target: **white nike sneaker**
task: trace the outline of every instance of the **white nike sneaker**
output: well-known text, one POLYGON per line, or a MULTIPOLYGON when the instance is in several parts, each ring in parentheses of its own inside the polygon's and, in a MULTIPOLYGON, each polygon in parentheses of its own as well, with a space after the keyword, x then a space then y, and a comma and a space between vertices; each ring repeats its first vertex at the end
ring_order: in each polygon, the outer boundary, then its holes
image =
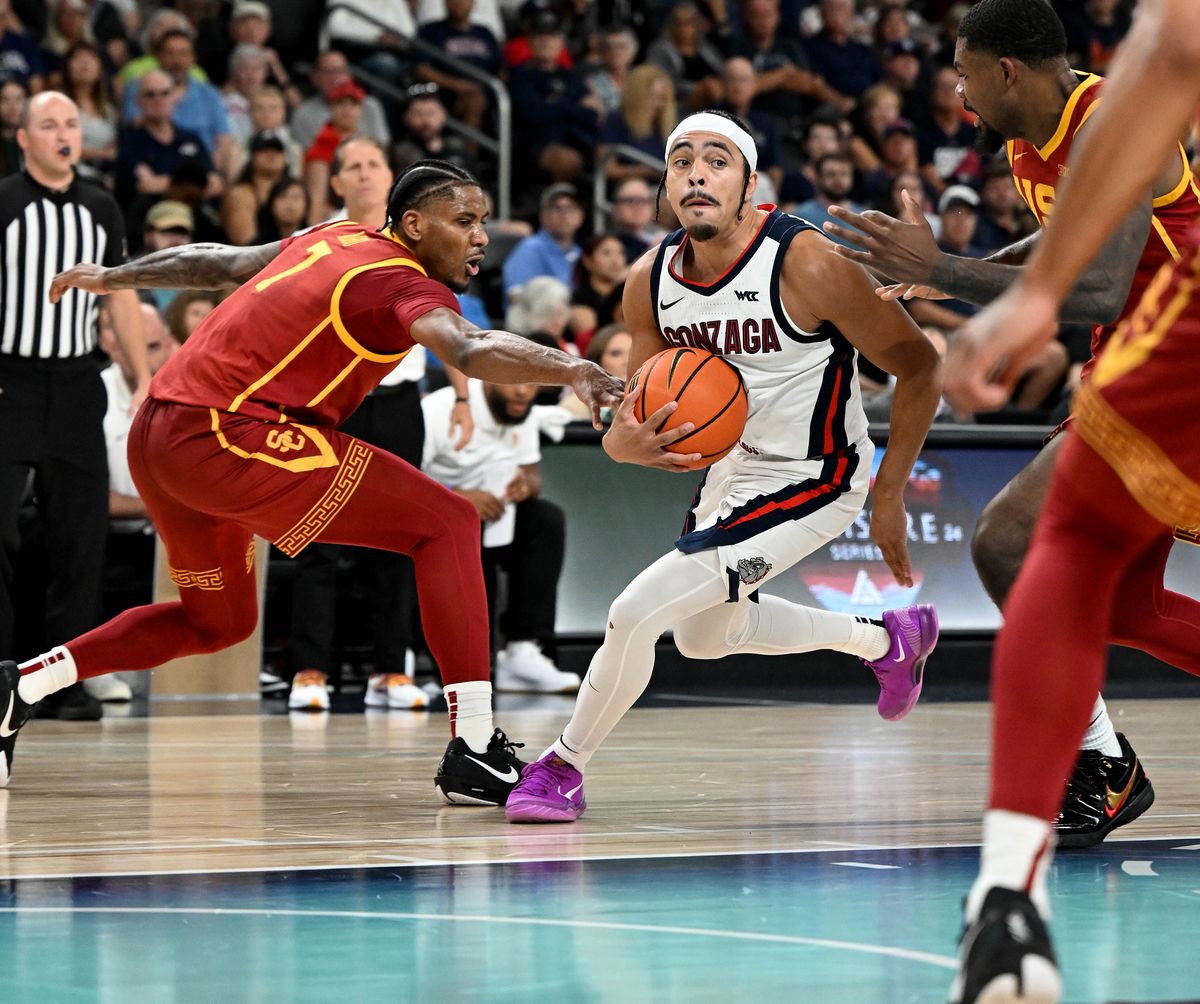
POLYGON ((579 689, 582 680, 578 674, 561 670, 544 654, 534 641, 512 641, 498 654, 493 679, 493 690, 501 692, 573 693, 579 689))
POLYGON ((328 711, 330 707, 329 688, 326 675, 318 670, 307 669, 299 671, 294 677, 288 700, 288 708, 292 710, 321 711, 328 711))
POLYGON ((401 673, 376 673, 369 676, 365 697, 365 704, 369 707, 380 708, 384 707, 395 710, 422 710, 428 707, 429 700, 424 690, 414 685, 411 677, 401 673))
POLYGON ((83 680, 83 688, 91 697, 103 702, 127 702, 132 700, 132 691, 128 684, 116 673, 109 673, 83 680))

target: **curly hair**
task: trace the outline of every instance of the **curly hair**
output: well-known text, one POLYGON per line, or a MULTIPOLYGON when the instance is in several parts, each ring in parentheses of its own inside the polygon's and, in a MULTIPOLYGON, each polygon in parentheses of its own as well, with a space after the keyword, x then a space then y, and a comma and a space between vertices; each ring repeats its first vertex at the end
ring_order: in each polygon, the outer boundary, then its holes
POLYGON ((1015 58, 1032 67, 1053 59, 1066 57, 1067 43, 1064 26, 1047 0, 981 0, 964 15, 958 29, 958 36, 970 49, 986 51, 1000 57, 1015 58))

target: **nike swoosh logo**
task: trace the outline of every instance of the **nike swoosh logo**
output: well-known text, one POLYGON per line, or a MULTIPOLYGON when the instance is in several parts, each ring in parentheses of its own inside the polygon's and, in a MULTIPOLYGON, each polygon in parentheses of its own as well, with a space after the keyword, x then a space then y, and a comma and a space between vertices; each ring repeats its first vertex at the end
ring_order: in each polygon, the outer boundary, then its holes
POLYGON ((1105 813, 1110 820, 1120 811, 1128 797, 1137 778, 1137 767, 1135 762, 1134 768, 1131 772, 1129 780, 1120 793, 1114 792, 1106 784, 1106 798, 1105 813))
POLYGON ((0 724, 0 738, 8 738, 16 734, 16 730, 10 730, 8 727, 10 722, 15 700, 15 691, 10 693, 10 698, 7 710, 2 724, 0 724))
POLYGON ((517 781, 519 777, 518 773, 515 769, 510 767, 506 774, 498 771, 482 761, 474 757, 464 754, 467 759, 482 767, 500 780, 511 783, 517 781))
POLYGON ((1021 153, 1014 154, 1013 161, 1014 162, 1027 155, 1024 151, 1021 153))
POLYGON ((583 782, 581 781, 579 785, 567 792, 563 792, 560 785, 558 791, 560 795, 569 800, 582 788, 583 782))
POLYGON ((682 297, 670 303, 659 302, 659 308, 661 311, 665 311, 682 301, 682 297))
POLYGON ((897 663, 902 662, 909 657, 905 650, 902 637, 897 635, 897 644, 899 651, 899 655, 892 660, 897 663))

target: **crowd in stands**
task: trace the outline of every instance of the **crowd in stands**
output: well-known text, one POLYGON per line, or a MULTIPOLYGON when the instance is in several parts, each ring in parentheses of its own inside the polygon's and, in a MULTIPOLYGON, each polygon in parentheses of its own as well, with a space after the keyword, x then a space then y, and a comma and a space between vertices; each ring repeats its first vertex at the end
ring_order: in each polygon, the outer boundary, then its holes
MULTIPOLYGON (((114 192, 124 212, 131 255, 194 241, 248 245, 276 240, 331 218, 343 207, 330 182, 338 150, 350 136, 374 139, 397 173, 420 158, 439 157, 472 170, 495 195, 499 170, 492 144, 501 110, 491 79, 507 94, 512 116, 512 214, 488 223, 492 244, 485 272, 461 301, 468 318, 544 338, 623 373, 630 338, 621 325, 623 280, 629 265, 677 225, 658 194, 664 140, 681 115, 703 108, 725 109, 746 120, 759 148, 758 203, 773 203, 820 226, 832 205, 902 214, 901 191, 919 203, 943 251, 983 257, 1033 232, 1037 224, 1014 187, 1003 153, 979 153, 973 117, 964 110, 952 61, 957 23, 971 4, 936 0, 176 0, 172 5, 133 0, 0 0, 0 176, 22 169, 16 134, 26 97, 46 88, 62 90, 80 106, 85 144, 78 171, 114 192)), ((1076 69, 1102 73, 1130 24, 1128 1, 1058 0, 1076 69)), ((1031 372, 1014 405, 1017 418, 1048 423, 1067 396, 1087 353, 1087 333, 1067 331, 1031 372)), ((167 291, 143 298, 163 322, 146 328, 163 353, 184 340, 216 302, 214 295, 167 291)), ((961 302, 912 300, 904 304, 942 346, 975 308, 961 302)), ((863 361, 863 381, 872 418, 887 420, 887 375, 863 361)), ((119 500, 113 514, 135 527, 140 516, 119 500)), ((425 390, 434 390, 446 377, 431 359, 425 390)), ((566 412, 583 419, 577 402, 567 401, 566 412)))

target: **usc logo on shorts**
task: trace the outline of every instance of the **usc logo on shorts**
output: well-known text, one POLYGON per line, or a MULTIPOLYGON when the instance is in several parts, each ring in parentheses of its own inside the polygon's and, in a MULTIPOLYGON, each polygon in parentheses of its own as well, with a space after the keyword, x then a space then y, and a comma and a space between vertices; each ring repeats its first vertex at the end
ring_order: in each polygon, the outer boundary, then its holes
POLYGON ((306 437, 289 430, 271 430, 266 437, 266 444, 269 448, 285 454, 289 452, 303 449, 307 443, 306 437))

